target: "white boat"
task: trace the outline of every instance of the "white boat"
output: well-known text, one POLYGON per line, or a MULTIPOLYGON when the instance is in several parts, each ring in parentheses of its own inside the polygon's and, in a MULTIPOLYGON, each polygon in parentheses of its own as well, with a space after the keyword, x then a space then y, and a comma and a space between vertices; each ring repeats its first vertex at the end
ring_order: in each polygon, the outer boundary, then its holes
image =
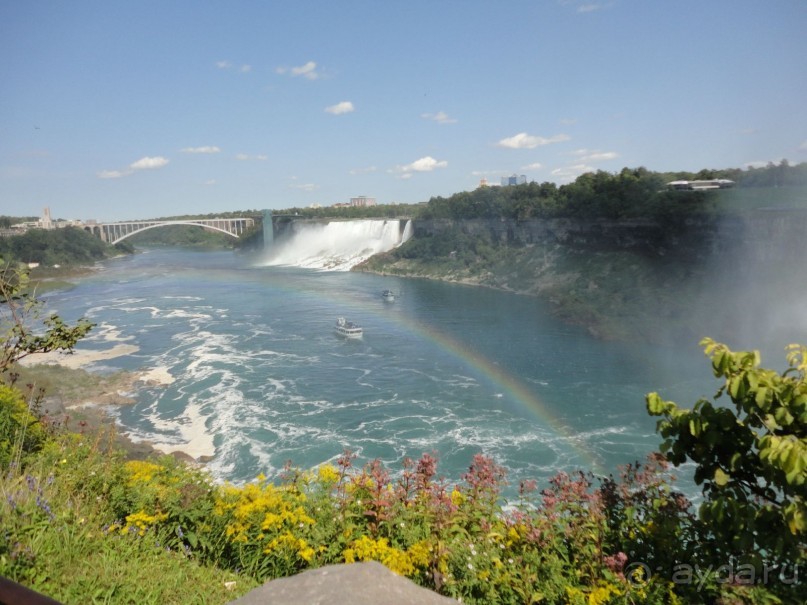
POLYGON ((382 292, 381 296, 383 300, 388 302, 392 302, 395 300, 395 296, 392 290, 388 289, 387 289, 382 292))
POLYGON ((335 330, 337 334, 346 338, 353 339, 361 338, 363 334, 363 330, 361 326, 352 322, 347 321, 342 317, 337 318, 335 330))

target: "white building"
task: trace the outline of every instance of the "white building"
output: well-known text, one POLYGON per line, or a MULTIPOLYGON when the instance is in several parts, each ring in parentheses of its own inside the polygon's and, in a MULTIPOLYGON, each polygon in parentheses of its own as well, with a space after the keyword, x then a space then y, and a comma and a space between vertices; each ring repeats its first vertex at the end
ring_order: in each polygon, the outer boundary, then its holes
POLYGON ((359 197, 354 197, 350 199, 350 206, 372 206, 376 205, 376 199, 374 198, 363 196, 357 196, 359 197))

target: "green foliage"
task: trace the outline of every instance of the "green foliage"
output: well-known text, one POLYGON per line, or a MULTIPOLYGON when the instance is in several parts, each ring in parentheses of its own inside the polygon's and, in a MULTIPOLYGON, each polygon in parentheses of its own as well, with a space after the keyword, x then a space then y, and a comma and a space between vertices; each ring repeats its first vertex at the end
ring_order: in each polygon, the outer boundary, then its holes
POLYGON ((770 164, 763 168, 704 170, 697 173, 684 172, 668 173, 653 172, 643 167, 623 169, 615 174, 600 170, 581 175, 571 183, 559 186, 550 182, 539 183, 533 182, 515 186, 484 186, 471 191, 458 192, 448 197, 434 196, 425 204, 396 204, 356 207, 293 208, 274 212, 278 215, 287 215, 291 218, 339 218, 346 219, 407 217, 421 219, 452 219, 501 218, 519 220, 560 217, 594 219, 598 218, 619 219, 640 218, 660 220, 669 227, 669 221, 682 221, 693 216, 714 213, 715 194, 698 191, 669 191, 665 185, 671 181, 722 178, 734 180, 739 188, 807 186, 807 162, 792 166, 784 160, 778 165, 770 164))
POLYGON ((37 457, 23 470, 0 467, 0 517, 3 521, 0 533, 0 574, 65 603, 145 603, 149 604, 226 603, 257 585, 250 578, 217 568, 198 565, 184 549, 165 544, 152 528, 144 523, 145 515, 132 515, 130 528, 123 532, 116 529, 113 517, 117 498, 137 498, 138 485, 131 485, 131 478, 120 457, 103 444, 103 440, 76 435, 65 435, 50 439, 37 457))
POLYGON ((0 260, 0 337, 2 344, 0 351, 0 377, 7 373, 11 367, 21 359, 33 354, 55 351, 72 351, 76 343, 88 333, 94 324, 85 319, 79 319, 74 327, 69 326, 56 313, 42 319, 43 302, 28 293, 28 274, 26 270, 4 263, 0 260))
POLYGON ((236 239, 229 235, 215 230, 210 230, 194 225, 167 225, 138 232, 128 238, 121 243, 129 242, 131 246, 172 246, 194 248, 231 248, 235 246, 236 239))
POLYGON ((661 416, 657 429, 664 439, 661 448, 673 464, 679 465, 689 460, 696 464, 695 481, 703 486, 704 500, 700 507, 700 519, 709 527, 708 540, 703 544, 718 558, 737 560, 759 569, 764 565, 782 568, 803 565, 807 560, 807 419, 806 348, 795 345, 788 346, 788 369, 781 373, 759 367, 760 357, 757 351, 734 352, 724 345, 705 338, 701 343, 710 358, 715 376, 725 381, 715 396, 715 403, 704 399, 698 401, 692 410, 681 409, 653 392, 647 396, 647 408, 650 415, 661 416), (732 405, 717 406, 717 400, 726 394, 732 405))
POLYGON ((19 217, 4 215, 0 215, 0 228, 7 229, 16 224, 33 221, 36 221, 38 217, 19 217))
POLYGON ((389 218, 412 217, 417 215, 419 205, 409 204, 380 204, 372 206, 336 206, 299 208, 295 207, 271 211, 277 220, 300 218, 326 218, 349 219, 380 218, 389 218))
POLYGON ((641 167, 636 169, 625 168, 617 174, 600 171, 583 174, 572 183, 558 187, 552 183, 531 183, 506 187, 481 187, 473 191, 457 193, 448 198, 432 197, 418 216, 424 219, 442 219, 502 218, 518 220, 559 217, 592 219, 597 218, 619 219, 630 218, 668 219, 672 217, 699 214, 709 209, 704 203, 704 195, 700 192, 670 192, 665 189, 666 180, 661 175, 641 167))
POLYGON ((37 416, 26 401, 21 393, 15 389, 0 383, 0 469, 6 468, 12 465, 20 466, 23 458, 40 450, 43 446, 47 437, 47 432, 37 416))
POLYGON ((27 263, 39 263, 48 267, 56 265, 65 266, 88 265, 116 254, 115 249, 89 233, 77 227, 66 227, 52 230, 31 229, 22 234, 9 237, 0 237, 0 257, 27 263))

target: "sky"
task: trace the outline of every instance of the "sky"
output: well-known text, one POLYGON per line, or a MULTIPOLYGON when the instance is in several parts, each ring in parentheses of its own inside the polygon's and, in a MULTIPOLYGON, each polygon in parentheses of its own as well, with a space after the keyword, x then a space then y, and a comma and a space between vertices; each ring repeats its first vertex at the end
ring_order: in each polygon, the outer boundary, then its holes
POLYGON ((787 160, 791 163, 807 162, 807 0, 579 0, 239 1, 15 1, 0 1, 0 215, 39 216, 47 205, 54 218, 108 221, 344 203, 357 196, 374 197, 379 204, 419 202, 477 188, 482 178, 496 185, 504 175, 523 174, 529 181, 568 183, 584 172, 643 166, 655 172, 743 167, 787 160))

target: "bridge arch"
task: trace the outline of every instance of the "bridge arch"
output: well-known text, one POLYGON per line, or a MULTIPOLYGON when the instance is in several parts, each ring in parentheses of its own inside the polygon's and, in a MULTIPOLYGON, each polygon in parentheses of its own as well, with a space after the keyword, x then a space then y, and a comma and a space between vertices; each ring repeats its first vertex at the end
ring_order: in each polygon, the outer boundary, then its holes
POLYGON ((113 245, 118 243, 139 232, 159 227, 175 225, 182 225, 197 226, 226 234, 237 239, 248 229, 254 225, 254 219, 245 217, 232 218, 169 220, 136 221, 112 223, 101 223, 85 227, 89 232, 106 242, 113 245))
POLYGON ((208 225, 193 221, 172 221, 168 222, 162 222, 142 227, 134 231, 128 233, 109 242, 112 246, 132 236, 145 231, 157 228, 175 225, 184 225, 199 226, 205 229, 218 231, 234 238, 238 240, 239 236, 225 229, 214 226, 208 225))

